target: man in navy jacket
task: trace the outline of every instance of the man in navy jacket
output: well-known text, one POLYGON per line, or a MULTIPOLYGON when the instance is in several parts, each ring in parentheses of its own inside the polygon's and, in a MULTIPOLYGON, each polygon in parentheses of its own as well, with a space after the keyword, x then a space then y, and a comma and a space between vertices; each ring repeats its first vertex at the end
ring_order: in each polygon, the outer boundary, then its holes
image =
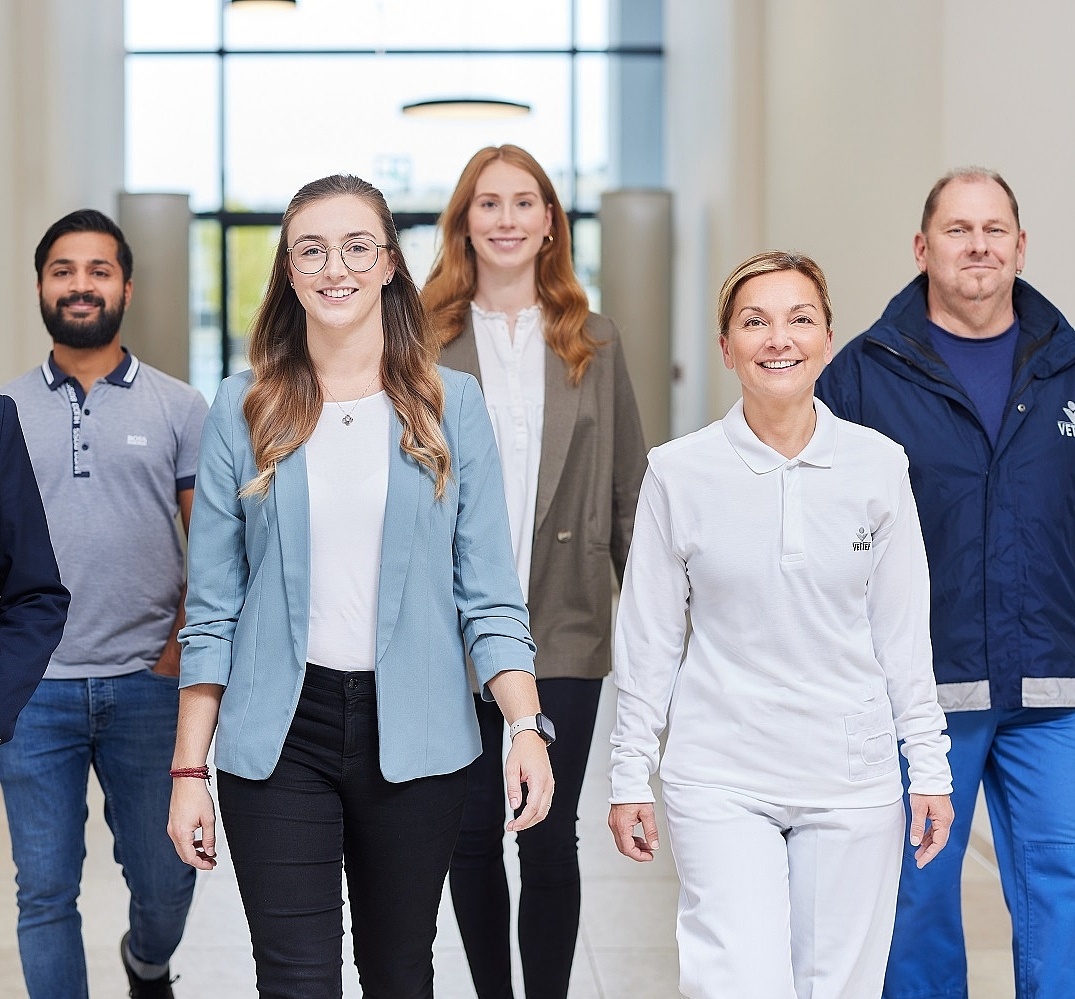
POLYGON ((60 579, 41 500, 13 400, 0 395, 0 744, 11 740, 18 715, 39 682, 62 635, 70 597, 60 579))
POLYGON ((941 177, 928 196, 914 250, 920 275, 892 300, 879 321, 843 349, 822 376, 816 393, 841 417, 873 427, 905 446, 929 559, 935 674, 949 725, 956 819, 946 852, 925 870, 916 871, 912 853, 905 854, 895 929, 884 993, 885 999, 959 999, 968 993, 960 903, 960 874, 979 786, 984 785, 1003 888, 1013 925, 1016 994, 1019 999, 1070 999, 1075 986, 1075 331, 1052 304, 1020 278, 1027 244, 1013 192, 998 174, 971 167, 941 177))

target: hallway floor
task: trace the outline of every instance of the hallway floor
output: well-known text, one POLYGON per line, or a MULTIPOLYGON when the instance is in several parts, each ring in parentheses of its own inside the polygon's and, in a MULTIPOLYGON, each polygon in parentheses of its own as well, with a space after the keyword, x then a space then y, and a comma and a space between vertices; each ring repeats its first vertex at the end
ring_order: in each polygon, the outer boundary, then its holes
MULTIPOLYGON (((579 836, 583 877, 583 912, 569 999, 673 999, 678 996, 675 915, 678 888, 672 859, 666 847, 653 864, 636 865, 617 854, 607 827, 606 743, 612 723, 612 687, 606 680, 580 812, 579 836)), ((253 967, 245 922, 225 848, 216 872, 201 874, 184 941, 173 960, 173 971, 181 977, 174 990, 180 999, 251 999, 255 996, 253 967)), ((122 878, 111 854, 111 836, 103 820, 101 794, 94 783, 91 795, 88 846, 81 903, 92 999, 126 995, 126 981, 118 957, 118 943, 126 928, 127 897, 122 878)), ((1013 999, 1010 951, 1010 925, 1001 894, 983 810, 980 806, 964 874, 964 914, 969 936, 970 999, 1013 999)), ((5 820, 0 822, 0 997, 26 999, 17 950, 14 875, 5 820)), ((475 999, 459 936, 446 896, 435 951, 437 999, 475 999)), ((349 999, 361 996, 354 967, 346 964, 344 996, 349 999)), ((521 980, 516 984, 516 996, 523 997, 521 980)), ((514 857, 509 846, 509 870, 514 857)))

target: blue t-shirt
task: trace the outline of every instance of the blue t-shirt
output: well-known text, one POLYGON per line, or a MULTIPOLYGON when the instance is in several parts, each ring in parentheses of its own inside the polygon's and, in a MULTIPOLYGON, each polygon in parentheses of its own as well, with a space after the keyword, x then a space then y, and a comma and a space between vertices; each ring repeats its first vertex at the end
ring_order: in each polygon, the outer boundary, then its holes
POLYGON ((996 443, 1011 386, 1015 351, 1019 333, 1019 322, 1017 317, 1012 326, 1000 335, 982 339, 963 337, 952 334, 930 321, 928 327, 933 347, 949 367, 972 401, 993 445, 996 443))

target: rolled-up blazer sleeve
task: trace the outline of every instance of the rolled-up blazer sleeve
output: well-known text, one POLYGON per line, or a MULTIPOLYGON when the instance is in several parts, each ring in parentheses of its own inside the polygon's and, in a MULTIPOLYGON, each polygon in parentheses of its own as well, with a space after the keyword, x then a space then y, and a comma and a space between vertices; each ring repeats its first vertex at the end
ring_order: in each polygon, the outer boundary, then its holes
POLYGON ((204 683, 227 685, 232 667, 232 643, 236 625, 245 602, 249 570, 245 537, 246 519, 240 496, 242 470, 238 466, 234 441, 237 404, 230 399, 237 386, 227 381, 221 384, 203 431, 189 537, 186 623, 178 637, 183 646, 180 686, 204 683))

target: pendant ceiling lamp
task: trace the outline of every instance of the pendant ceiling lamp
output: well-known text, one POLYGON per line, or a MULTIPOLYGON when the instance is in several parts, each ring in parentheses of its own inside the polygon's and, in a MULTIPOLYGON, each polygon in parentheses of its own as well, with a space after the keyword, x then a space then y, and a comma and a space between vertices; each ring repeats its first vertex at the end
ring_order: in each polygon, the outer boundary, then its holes
POLYGON ((524 116, 530 113, 531 109, 529 104, 501 99, 485 97, 459 97, 424 100, 403 105, 402 112, 410 116, 456 120, 463 119, 500 118, 524 116))

